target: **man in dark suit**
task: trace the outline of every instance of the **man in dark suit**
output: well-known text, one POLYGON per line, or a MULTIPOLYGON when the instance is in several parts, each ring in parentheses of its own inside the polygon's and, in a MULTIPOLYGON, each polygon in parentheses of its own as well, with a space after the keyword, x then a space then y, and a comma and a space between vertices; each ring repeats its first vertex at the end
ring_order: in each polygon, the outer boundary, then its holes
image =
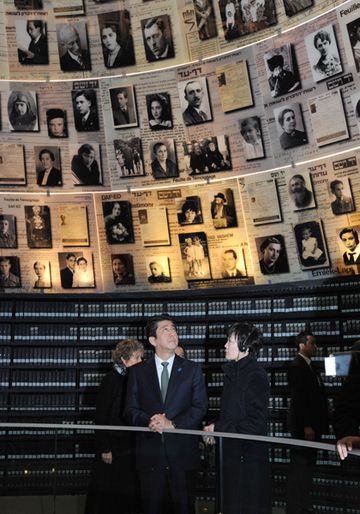
POLYGON ((60 43, 66 51, 60 58, 60 64, 61 70, 66 72, 71 71, 84 71, 91 70, 91 66, 90 57, 87 51, 82 49, 80 37, 79 33, 75 26, 69 23, 70 24, 64 24, 60 27, 59 34, 60 43))
POLYGON ((164 315, 149 319, 146 329, 149 341, 155 350, 155 355, 133 369, 129 375, 125 413, 132 425, 148 427, 151 431, 138 433, 136 458, 137 468, 139 472, 144 514, 192 514, 194 508, 191 488, 194 482, 193 471, 197 466, 199 458, 197 437, 163 433, 163 429, 198 429, 207 409, 207 399, 205 386, 200 365, 189 360, 183 359, 174 354, 179 342, 175 325, 170 317, 164 315))
POLYGON ((164 19, 168 18, 167 16, 154 17, 147 20, 143 28, 144 32, 144 37, 146 56, 147 62, 153 62, 164 59, 173 58, 175 54, 171 38, 171 34, 167 34, 170 32, 170 26, 167 31, 166 28, 164 19))
MULTIPOLYGON (((288 381, 291 393, 291 401, 288 416, 289 428, 293 437, 307 441, 319 441, 322 435, 328 433, 328 415, 326 395, 324 386, 320 376, 312 365, 311 358, 315 356, 317 348, 315 337, 309 332, 301 332, 296 338, 296 343, 298 354, 290 365, 288 372, 288 381)), ((300 514, 312 512, 310 495, 312 482, 312 471, 316 461, 316 449, 308 448, 300 448, 291 450, 291 463, 289 472, 287 492, 287 514, 300 514)))
POLYGON ((96 95, 95 90, 79 90, 73 94, 74 113, 75 121, 75 126, 76 130, 81 132, 84 131, 88 132, 91 131, 99 131, 99 122, 97 110, 96 95))
POLYGON ((72 253, 68 253, 66 256, 66 267, 60 270, 61 280, 61 284, 63 288, 68 289, 72 288, 73 284, 73 277, 75 269, 76 260, 76 256, 72 253))
POLYGON ((242 275, 241 271, 237 267, 237 254, 234 249, 229 249, 223 252, 222 259, 223 266, 222 275, 223 278, 241 277, 242 275))
POLYGON ((136 124, 136 118, 134 110, 129 104, 128 92, 125 88, 123 89, 119 89, 116 93, 117 107, 113 109, 114 126, 125 126, 131 124, 136 124))
POLYGON ((185 86, 184 93, 185 98, 189 104, 182 114, 185 125, 190 125, 203 123, 208 121, 208 115, 201 109, 201 105, 203 100, 204 95, 204 91, 202 86, 200 82, 196 80, 187 82, 185 86))

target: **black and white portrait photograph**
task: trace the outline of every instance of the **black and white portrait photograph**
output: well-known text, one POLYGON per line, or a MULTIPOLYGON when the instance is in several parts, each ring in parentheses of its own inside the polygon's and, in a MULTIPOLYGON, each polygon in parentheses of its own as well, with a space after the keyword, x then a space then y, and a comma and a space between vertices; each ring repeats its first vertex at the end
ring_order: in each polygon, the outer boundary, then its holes
POLYGON ((175 55, 170 18, 168 15, 160 15, 141 20, 141 26, 143 35, 143 39, 146 58, 148 62, 155 62, 159 60, 163 60, 173 58, 175 55))
POLYGON ((96 91, 92 89, 86 89, 84 90, 76 90, 72 91, 72 98, 74 115, 75 127, 78 132, 82 132, 99 131, 99 120, 97 104, 96 91))
POLYGON ((19 10, 42 10, 43 8, 43 0, 14 0, 14 6, 19 10))
MULTIPOLYGON (((356 225, 354 226, 346 226, 341 228, 337 231, 339 247, 344 265, 348 266, 355 265, 360 266, 360 239, 359 241, 360 226, 356 225)), ((359 267, 357 271, 359 272, 359 267)))
POLYGON ((325 238, 322 226, 320 221, 308 221, 310 222, 301 223, 294 225, 294 233, 297 247, 297 251, 301 267, 303 270, 312 269, 329 266, 330 263, 327 252, 325 238))
POLYGON ((14 215, 6 214, 0 214, 0 248, 17 248, 17 236, 16 223, 16 219, 14 215))
POLYGON ((265 151, 261 127, 261 121, 259 116, 252 116, 239 120, 241 138, 241 142, 243 149, 246 161, 261 159, 265 157, 265 151))
POLYGON ((201 208, 201 202, 199 196, 187 196, 187 197, 176 200, 177 215, 178 223, 182 226, 199 224, 203 223, 203 218, 201 208))
POLYGON ((236 227, 237 225, 237 220, 233 192, 230 188, 224 188, 226 189, 221 189, 214 195, 210 197, 210 208, 213 225, 215 229, 220 229, 236 227))
POLYGON ((217 31, 215 14, 214 9, 213 0, 193 0, 193 5, 195 12, 198 35, 200 40, 207 40, 217 36, 217 31))
POLYGON ((169 93, 155 93, 146 95, 146 101, 149 124, 149 128, 154 131, 170 129, 173 127, 172 114, 171 110, 170 97, 169 93))
POLYGON ((75 186, 86 185, 101 185, 103 181, 101 165, 101 158, 100 145, 96 143, 86 143, 81 145, 69 145, 71 158, 71 169, 73 182, 75 186))
POLYGON ((283 0, 286 15, 289 17, 296 15, 296 14, 309 8, 313 5, 313 0, 283 0))
POLYGON ((136 137, 128 139, 120 139, 114 140, 114 150, 117 163, 116 169, 120 178, 128 177, 127 178, 145 175, 145 171, 143 159, 143 154, 141 142, 141 138, 136 137))
POLYGON ((182 81, 178 83, 178 89, 182 113, 184 124, 188 126, 204 123, 212 120, 212 115, 208 90, 206 77, 198 77, 197 79, 182 81))
POLYGON ((93 262, 93 254, 89 251, 77 251, 73 252, 58 252, 58 258, 60 273, 61 285, 63 289, 86 288, 95 288, 95 282, 93 262))
POLYGON ((246 277, 247 275, 243 251, 239 246, 234 246, 232 247, 223 247, 218 249, 216 253, 216 266, 214 269, 214 263, 212 258, 211 260, 213 272, 213 278, 221 278, 228 279, 235 278, 246 277))
POLYGON ((0 256, 0 288, 17 288, 21 287, 20 262, 19 258, 15 256, 0 256))
POLYGON ((32 269, 33 271, 31 280, 33 281, 33 288, 40 289, 47 289, 52 287, 51 272, 51 263, 46 260, 36 260, 32 265, 32 269))
POLYGON ((70 22, 56 25, 57 36, 60 65, 61 70, 65 72, 91 71, 91 64, 88 41, 86 23, 82 22, 70 22))
POLYGON ((287 273, 289 272, 289 268, 288 259, 286 251, 284 237, 279 234, 260 237, 255 238, 256 246, 258 255, 260 271, 264 275, 287 273))
POLYGON ((277 20, 274 0, 242 0, 239 2, 235 0, 218 0, 224 36, 226 40, 230 40, 238 38, 242 36, 262 30, 276 23, 277 20))
POLYGON ((274 109, 274 116, 279 137, 281 148, 284 150, 290 149, 307 144, 308 140, 302 116, 301 104, 295 103, 296 104, 283 105, 279 108, 274 109))
POLYGON ((131 204, 127 201, 107 201, 102 203, 103 214, 107 241, 109 245, 120 244, 134 243, 134 236, 131 212, 131 204))
POLYGON ((329 24, 305 37, 305 43, 314 82, 318 82, 343 72, 343 69, 340 57, 334 30, 333 26, 329 24))
POLYGON ((228 137, 223 135, 221 136, 215 136, 183 143, 185 163, 187 171, 191 175, 196 175, 206 173, 211 173, 231 170, 232 166, 230 152, 228 137))
POLYGON ((67 118, 66 111, 60 108, 51 108, 46 111, 46 117, 48 130, 48 134, 50 138, 68 138, 68 131, 67 118))
POLYGON ((157 256, 145 257, 145 262, 148 282, 152 284, 161 283, 167 283, 171 282, 170 264, 170 260, 167 256, 163 256, 155 255, 157 256))
POLYGON ((270 92, 272 97, 278 97, 284 94, 298 90, 301 86, 295 53, 292 44, 288 44, 275 49, 270 52, 265 53, 264 58, 270 92))
POLYGON ((50 221, 50 210, 48 206, 40 205, 35 205, 31 206, 24 206, 27 242, 29 248, 52 248, 51 222, 50 221))
POLYGON ((132 34, 132 30, 129 10, 124 8, 123 10, 101 14, 98 15, 98 19, 104 62, 105 67, 110 69, 131 66, 135 64, 135 59, 134 44, 132 34))
POLYGON ((15 21, 16 31, 16 39, 19 63, 25 65, 44 65, 49 64, 48 46, 47 25, 45 21, 30 19, 20 19, 15 21))
POLYGON ((31 131, 34 132, 39 131, 38 113, 37 104, 37 97, 35 91, 10 91, 7 106, 10 131, 27 132, 31 131))
POLYGON ((151 172, 154 179, 158 180, 178 177, 179 173, 176 156, 175 143, 174 139, 163 139, 150 143, 151 172))
POLYGON ((133 85, 118 87, 109 89, 114 128, 125 128, 136 127, 138 124, 135 95, 133 85))
POLYGON ((181 252, 184 276, 187 281, 211 279, 211 273, 206 233, 204 232, 193 232, 195 233, 178 234, 181 252))
POLYGON ((51 187, 62 185, 62 178, 60 156, 60 147, 50 146, 35 146, 34 148, 36 172, 36 181, 38 186, 51 187))
POLYGON ((343 177, 340 179, 336 179, 329 181, 329 191, 331 200, 331 204, 330 204, 333 215, 340 215, 349 213, 355 210, 354 200, 353 199, 350 181, 348 177, 343 177))
POLYGON ((360 71, 360 18, 357 19, 347 24, 346 27, 351 48, 355 66, 358 74, 360 71))
POLYGON ((288 179, 288 187, 289 197, 292 207, 294 211, 298 211, 315 208, 316 206, 315 196, 312 183, 310 171, 303 170, 300 174, 293 174, 292 172, 287 175, 288 179))
POLYGON ((115 286, 127 285, 131 285, 135 284, 135 278, 133 260, 133 256, 130 254, 111 254, 111 258, 113 281, 115 286))

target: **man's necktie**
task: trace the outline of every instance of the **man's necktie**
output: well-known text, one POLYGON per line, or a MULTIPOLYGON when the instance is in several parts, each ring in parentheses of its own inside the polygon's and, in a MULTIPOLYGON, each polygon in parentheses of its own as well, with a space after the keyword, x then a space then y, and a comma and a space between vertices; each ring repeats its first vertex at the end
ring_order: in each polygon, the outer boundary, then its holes
POLYGON ((349 253, 348 256, 349 264, 353 264, 355 263, 355 259, 354 257, 355 253, 349 253))
POLYGON ((165 400, 167 392, 169 380, 169 376, 167 367, 169 363, 167 362, 163 362, 160 364, 164 367, 163 368, 161 375, 161 393, 163 401, 164 403, 165 401, 165 400))
POLYGON ((208 120, 207 119, 207 117, 206 113, 200 110, 199 113, 199 114, 204 121, 208 120))

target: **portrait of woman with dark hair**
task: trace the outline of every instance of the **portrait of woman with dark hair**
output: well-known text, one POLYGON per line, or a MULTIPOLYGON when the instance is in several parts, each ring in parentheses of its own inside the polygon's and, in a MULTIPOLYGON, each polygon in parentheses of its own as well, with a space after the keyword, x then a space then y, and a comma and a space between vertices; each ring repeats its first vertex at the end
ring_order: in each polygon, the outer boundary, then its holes
POLYGON ((258 250, 260 270, 262 274, 267 275, 272 274, 289 273, 289 267, 285 247, 283 235, 275 235, 264 238, 256 238, 256 241, 258 250))
POLYGON ((90 144, 87 143, 80 146, 76 155, 73 156, 71 164, 71 169, 73 174, 74 185, 97 185, 102 184, 102 179, 100 167, 96 159, 96 152, 94 147, 90 144))
POLYGON ((157 94, 146 95, 147 111, 148 112, 149 126, 151 130, 158 130, 169 129, 173 127, 172 119, 171 115, 170 98, 167 93, 159 93, 157 94))
MULTIPOLYGON (((37 156, 38 158, 36 173, 37 173, 37 184, 40 186, 62 186, 62 179, 61 170, 55 167, 55 160, 59 161, 59 149, 42 148, 37 156)), ((35 147, 35 151, 36 149, 39 147, 35 147)))
POLYGON ((48 45, 46 27, 46 23, 40 20, 27 20, 26 25, 26 31, 30 39, 28 48, 25 47, 25 40, 24 27, 25 20, 19 20, 16 24, 16 28, 18 48, 18 58, 20 63, 26 65, 49 64, 48 51, 48 45))
POLYGON ((133 266, 133 262, 132 255, 128 254, 112 254, 111 257, 113 277, 113 281, 116 286, 123 285, 135 284, 135 280, 133 266))
POLYGON ((38 121, 36 99, 35 93, 26 92, 12 91, 10 94, 8 102, 8 110, 10 126, 10 131, 38 131, 38 121))
POLYGON ((98 16, 104 61, 105 68, 116 68, 135 65, 135 57, 133 39, 131 33, 130 12, 125 9, 117 12, 106 13, 98 16))

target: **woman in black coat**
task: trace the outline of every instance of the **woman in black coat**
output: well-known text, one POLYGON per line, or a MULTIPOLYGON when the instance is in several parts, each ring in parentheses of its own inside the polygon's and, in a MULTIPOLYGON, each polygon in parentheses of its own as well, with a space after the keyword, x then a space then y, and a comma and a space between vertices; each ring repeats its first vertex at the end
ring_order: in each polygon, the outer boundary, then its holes
MULTIPOLYGON (((97 430, 96 435, 96 456, 90 484, 89 492, 86 499, 85 514, 128 514, 138 512, 136 504, 138 495, 136 485, 135 467, 133 461, 133 433, 125 431, 111 431, 97 430)), ((143 344, 137 340, 129 339, 118 343, 112 355, 114 363, 113 368, 104 378, 100 386, 96 407, 96 425, 114 425, 123 426, 127 424, 123 418, 123 414, 127 382, 127 368, 141 361, 144 353, 143 344)))
MULTIPOLYGON (((256 361, 255 356, 263 341, 261 332, 251 323, 236 323, 229 328, 227 341, 225 345, 226 357, 229 362, 224 365, 224 387, 221 400, 220 418, 203 429, 208 432, 213 431, 257 435, 267 435, 267 415, 270 391, 270 386, 266 372, 256 361)), ((221 471, 223 480, 223 514, 270 514, 269 487, 270 476, 268 462, 268 446, 263 443, 252 442, 223 438, 223 458, 221 471)), ((207 442, 213 442, 210 436, 207 442)))

